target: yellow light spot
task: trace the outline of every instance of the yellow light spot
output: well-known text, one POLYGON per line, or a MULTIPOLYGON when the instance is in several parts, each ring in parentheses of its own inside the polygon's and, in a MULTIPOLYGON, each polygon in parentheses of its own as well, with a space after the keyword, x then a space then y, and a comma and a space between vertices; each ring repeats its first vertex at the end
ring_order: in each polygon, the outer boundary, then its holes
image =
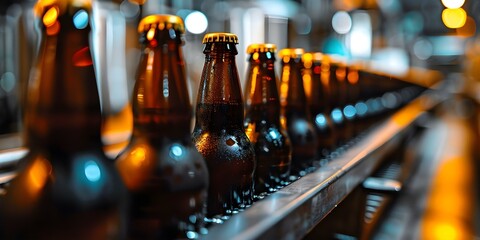
POLYGON ((155 36, 155 30, 156 32, 155 28, 150 28, 149 32, 148 30, 147 36, 146 36, 149 41, 153 40, 155 36))
POLYGON ((462 27, 466 24, 467 15, 464 9, 460 8, 455 8, 457 9, 444 9, 442 12, 442 20, 444 24, 446 27, 454 29, 462 27))
POLYGON ((43 17, 43 22, 44 24, 47 28, 52 26, 56 23, 58 16, 58 8, 56 7, 51 7, 51 8, 47 10, 43 17))
POLYGON ((312 62, 313 58, 313 55, 310 53, 304 53, 306 54, 302 55, 302 59, 304 64, 304 67, 308 69, 309 68, 311 68, 313 61, 312 62))
POLYGON ((253 60, 258 60, 259 58, 259 54, 260 53, 256 52, 252 55, 253 60))
POLYGON ((280 98, 281 106, 286 106, 286 101, 288 90, 288 84, 290 73, 290 66, 286 65, 288 66, 284 66, 282 70, 282 77, 280 85, 280 98))
POLYGON ((447 8, 449 8, 453 9, 462 7, 465 2, 465 0, 441 0, 442 4, 447 8))
POLYGON ((256 83, 259 72, 259 71, 258 67, 254 67, 252 70, 251 82, 250 91, 250 96, 254 96, 253 95, 255 91, 256 83))

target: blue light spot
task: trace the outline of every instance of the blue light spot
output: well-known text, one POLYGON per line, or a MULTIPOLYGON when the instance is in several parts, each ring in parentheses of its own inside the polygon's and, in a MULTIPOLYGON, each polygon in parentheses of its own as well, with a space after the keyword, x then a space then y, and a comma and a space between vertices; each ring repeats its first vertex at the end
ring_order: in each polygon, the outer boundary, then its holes
POLYGON ((266 52, 266 55, 269 60, 270 58, 271 60, 272 56, 270 52, 266 52))
POLYGON ((169 34, 171 39, 175 39, 176 38, 176 34, 174 29, 169 29, 169 34))
POLYGON ((99 167, 97 163, 93 161, 87 161, 84 166, 84 172, 87 179, 91 182, 96 182, 100 180, 101 176, 101 172, 99 167))
POLYGON ((88 25, 89 18, 88 13, 84 10, 79 10, 74 14, 73 19, 74 26, 78 29, 83 29, 87 27, 88 25))
POLYGON ((269 134, 272 138, 273 139, 277 139, 278 137, 278 136, 277 132, 273 129, 272 128, 269 132, 269 134))
POLYGON ((350 105, 348 105, 343 109, 343 113, 347 119, 352 119, 354 118, 356 114, 356 110, 354 106, 350 105))
POLYGON ((362 117, 362 116, 366 115, 367 111, 368 113, 368 108, 367 104, 366 104, 363 102, 358 102, 355 106, 357 113, 358 116, 362 117))
POLYGON ((331 113, 332 120, 336 123, 341 123, 343 120, 343 115, 341 110, 337 108, 335 108, 331 113))
POLYGON ((192 231, 188 231, 187 234, 186 233, 188 239, 196 239, 198 238, 198 234, 197 233, 192 231))
POLYGON ((184 150, 182 146, 178 144, 175 144, 170 147, 170 149, 169 156, 177 160, 181 158, 183 154, 184 150))
POLYGON ((325 116, 322 114, 320 113, 316 115, 315 120, 316 125, 320 128, 325 128, 327 125, 327 120, 325 116))

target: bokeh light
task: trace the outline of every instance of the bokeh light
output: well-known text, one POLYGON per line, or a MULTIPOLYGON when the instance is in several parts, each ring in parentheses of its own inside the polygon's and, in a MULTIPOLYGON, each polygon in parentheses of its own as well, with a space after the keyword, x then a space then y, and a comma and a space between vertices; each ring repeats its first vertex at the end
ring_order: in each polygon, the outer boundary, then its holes
POLYGON ((465 2, 465 0, 441 0, 442 4, 447 8, 454 9, 462 7, 465 2))
POLYGON ((352 20, 350 16, 347 12, 343 11, 339 11, 335 13, 332 18, 332 26, 335 31, 336 32, 340 34, 344 34, 348 33, 351 29, 352 25, 352 20))
POLYGON ((467 14, 465 10, 461 8, 451 9, 452 8, 447 8, 442 11, 442 20, 446 27, 454 29, 462 27, 466 24, 467 14))
POLYGON ((201 12, 197 11, 192 11, 185 19, 185 26, 187 30, 188 31, 194 34, 198 34, 202 33, 207 30, 208 25, 208 21, 206 16, 201 12))

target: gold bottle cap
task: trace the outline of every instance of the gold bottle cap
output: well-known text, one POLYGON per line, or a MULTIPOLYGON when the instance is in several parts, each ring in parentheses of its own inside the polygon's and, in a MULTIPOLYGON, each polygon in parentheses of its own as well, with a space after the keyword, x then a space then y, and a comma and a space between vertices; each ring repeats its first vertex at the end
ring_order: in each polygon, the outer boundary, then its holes
POLYGON ((203 44, 208 43, 220 42, 225 43, 233 43, 238 44, 238 38, 236 34, 230 33, 207 33, 204 37, 202 42, 203 44))
POLYGON ((267 43, 265 44, 252 44, 247 47, 247 53, 250 54, 257 52, 276 52, 276 48, 277 49, 275 44, 271 44, 267 43))
POLYGON ((184 33, 185 31, 183 20, 178 16, 172 15, 162 14, 158 14, 156 15, 150 15, 146 17, 143 18, 140 22, 138 26, 138 32, 141 33, 145 31, 148 31, 153 26, 154 26, 160 30, 169 29, 173 29, 180 32, 180 33, 184 33))
POLYGON ((279 54, 280 58, 286 57, 295 58, 301 58, 305 51, 301 48, 286 48, 281 50, 280 49, 279 54))

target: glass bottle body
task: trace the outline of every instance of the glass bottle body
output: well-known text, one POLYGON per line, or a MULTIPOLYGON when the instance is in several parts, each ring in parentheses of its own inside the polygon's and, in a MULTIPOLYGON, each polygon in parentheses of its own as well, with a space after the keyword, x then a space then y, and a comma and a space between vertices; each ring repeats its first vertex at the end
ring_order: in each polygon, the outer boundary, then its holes
POLYGON ((251 55, 247 76, 245 97, 247 104, 246 103, 245 130, 247 135, 254 146, 257 165, 255 172, 255 195, 260 198, 269 193, 275 192, 278 189, 288 184, 291 164, 291 144, 286 131, 280 123, 280 103, 278 94, 274 69, 274 62, 273 53, 269 52, 256 52, 251 55))
POLYGON ((288 86, 282 111, 283 118, 285 119, 287 131, 292 144, 292 164, 291 171, 292 175, 299 177, 304 175, 313 168, 313 163, 317 156, 318 137, 314 127, 310 120, 310 113, 308 110, 305 92, 301 73, 302 65, 300 58, 290 58, 287 62, 283 61, 282 70, 282 81, 287 81, 286 85, 288 86))
MULTIPOLYGON (((129 192, 130 200, 127 233, 130 238, 148 239, 152 238, 171 239, 198 237, 199 233, 203 232, 208 180, 208 173, 204 160, 194 147, 190 139, 191 107, 186 82, 184 62, 181 50, 181 32, 173 29, 157 29, 156 25, 145 30, 141 37, 143 45, 142 56, 138 69, 132 104, 134 119, 133 135, 127 148, 118 156, 116 164, 129 192)), ((158 15, 161 20, 169 15, 158 15)))
POLYGON ((253 175, 255 168, 254 149, 244 131, 243 124, 243 103, 237 69, 235 62, 236 49, 234 43, 222 43, 216 42, 206 44, 204 52, 206 56, 197 100, 195 128, 192 135, 196 148, 205 158, 209 172, 210 179, 207 208, 207 217, 213 218, 231 214, 252 204, 253 198, 253 175))
POLYGON ((52 1, 44 4, 40 2, 35 9, 40 22, 41 40, 37 62, 33 70, 29 85, 25 114, 25 127, 28 155, 19 161, 18 174, 6 188, 6 194, 0 198, 0 236, 7 238, 67 239, 73 237, 87 239, 122 238, 125 225, 125 191, 121 180, 112 163, 104 154, 100 134, 102 118, 95 74, 90 53, 90 45, 89 38, 90 28, 88 20, 89 5, 82 6, 52 1), (81 23, 72 20, 78 13, 85 17, 81 23))

